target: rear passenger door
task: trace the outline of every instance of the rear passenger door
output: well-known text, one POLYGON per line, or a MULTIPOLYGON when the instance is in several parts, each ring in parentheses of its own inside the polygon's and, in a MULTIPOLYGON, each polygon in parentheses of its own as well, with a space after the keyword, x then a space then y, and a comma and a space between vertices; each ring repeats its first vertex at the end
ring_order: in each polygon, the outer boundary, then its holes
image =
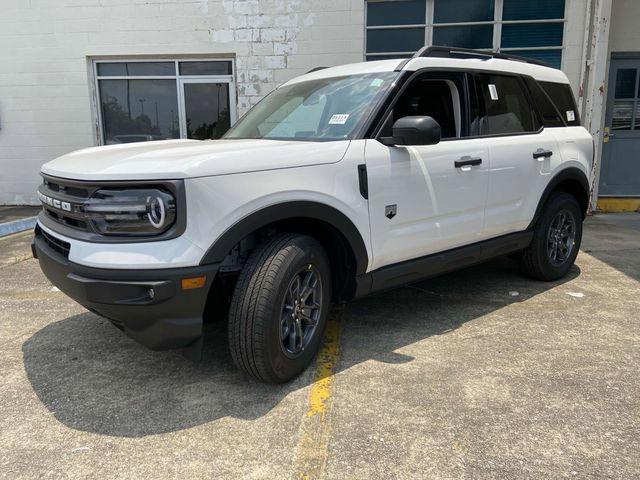
POLYGON ((516 75, 485 73, 474 75, 477 106, 471 123, 472 133, 489 139, 490 166, 489 171, 489 189, 486 203, 484 233, 487 238, 524 230, 532 220, 538 201, 551 173, 560 161, 557 142, 552 132, 542 128, 541 121, 533 105, 524 79, 516 75))

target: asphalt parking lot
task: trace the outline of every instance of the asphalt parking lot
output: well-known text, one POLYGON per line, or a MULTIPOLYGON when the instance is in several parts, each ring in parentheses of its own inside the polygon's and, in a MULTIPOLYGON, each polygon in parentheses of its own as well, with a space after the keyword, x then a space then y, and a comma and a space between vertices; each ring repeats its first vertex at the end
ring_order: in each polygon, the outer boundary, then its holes
POLYGON ((222 321, 209 327, 204 361, 195 364, 175 352, 151 352, 130 340, 105 320, 91 314, 51 287, 29 254, 30 233, 0 238, 0 477, 5 478, 293 478, 360 479, 383 478, 639 478, 640 471, 640 214, 595 216, 587 220, 583 248, 569 277, 556 283, 539 283, 522 277, 513 261, 504 259, 361 300, 335 310, 318 364, 285 386, 262 385, 243 376, 232 366, 222 321))

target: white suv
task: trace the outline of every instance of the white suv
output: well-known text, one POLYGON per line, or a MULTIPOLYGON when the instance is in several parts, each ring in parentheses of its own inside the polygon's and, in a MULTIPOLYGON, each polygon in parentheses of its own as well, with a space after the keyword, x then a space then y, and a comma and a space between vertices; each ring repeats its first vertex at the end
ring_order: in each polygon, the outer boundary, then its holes
POLYGON ((318 350, 330 305, 508 254, 518 258, 525 273, 538 280, 555 280, 566 274, 577 257, 590 190, 589 177, 593 153, 592 138, 580 123, 568 81, 562 72, 528 60, 466 50, 430 46, 409 59, 385 60, 316 70, 285 83, 249 111, 220 141, 168 140, 90 148, 65 155, 42 166, 41 203, 33 250, 46 276, 65 293, 90 310, 109 319, 131 337, 153 349, 183 348, 197 358, 202 346, 203 322, 227 314, 230 348, 235 363, 247 373, 267 382, 284 382, 304 370, 318 350))

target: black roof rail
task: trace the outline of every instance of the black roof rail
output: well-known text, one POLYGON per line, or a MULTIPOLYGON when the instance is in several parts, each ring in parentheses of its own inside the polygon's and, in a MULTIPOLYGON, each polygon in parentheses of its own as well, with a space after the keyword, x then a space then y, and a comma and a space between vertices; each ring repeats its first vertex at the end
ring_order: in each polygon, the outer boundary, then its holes
POLYGON ((526 63, 553 68, 549 66, 549 64, 543 61, 533 59, 516 55, 505 53, 494 53, 494 58, 496 58, 514 61, 518 61, 526 63))
POLYGON ((310 70, 307 72, 305 73, 307 74, 311 73, 328 68, 329 67, 322 66, 318 66, 320 67, 315 67, 310 70))
MULTIPOLYGON (((519 56, 496 52, 444 46, 425 46, 416 52, 412 58, 429 57, 452 58, 472 58, 486 60, 493 58, 522 62, 544 66, 549 66, 545 63, 537 60, 519 56)), ((396 68, 396 70, 402 69, 410 59, 407 59, 396 68)))

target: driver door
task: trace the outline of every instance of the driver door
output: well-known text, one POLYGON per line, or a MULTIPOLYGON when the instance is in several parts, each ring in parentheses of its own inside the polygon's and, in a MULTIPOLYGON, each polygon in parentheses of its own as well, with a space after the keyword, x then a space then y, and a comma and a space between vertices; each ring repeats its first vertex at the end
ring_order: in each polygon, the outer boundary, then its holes
POLYGON ((484 212, 488 192, 489 154, 487 140, 482 138, 467 138, 469 129, 466 95, 466 76, 462 73, 444 72, 440 74, 432 73, 416 78, 401 95, 385 128, 390 136, 390 125, 398 118, 410 115, 429 115, 440 124, 443 138, 437 145, 387 146, 374 139, 367 140, 365 153, 369 191, 369 209, 373 255, 373 269, 474 243, 483 240, 484 212))

